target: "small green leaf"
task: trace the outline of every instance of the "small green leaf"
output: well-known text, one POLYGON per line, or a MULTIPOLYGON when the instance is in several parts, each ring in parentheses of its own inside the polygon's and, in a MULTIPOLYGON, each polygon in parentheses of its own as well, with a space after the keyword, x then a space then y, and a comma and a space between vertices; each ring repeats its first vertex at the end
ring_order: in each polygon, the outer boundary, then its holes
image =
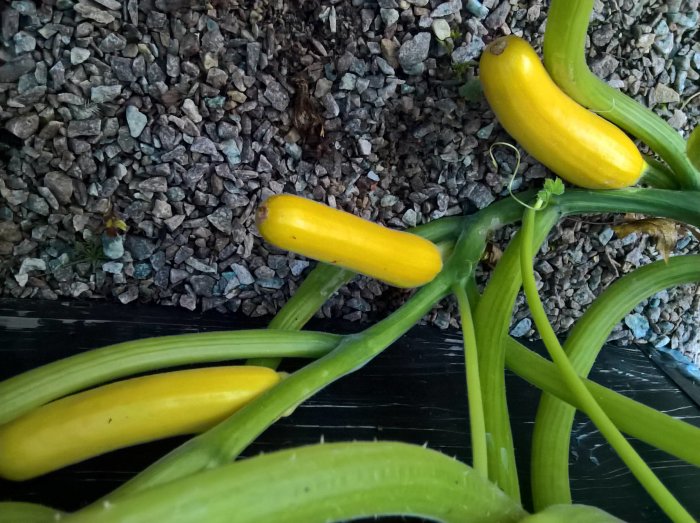
POLYGON ((463 84, 459 89, 459 95, 466 100, 470 102, 478 102, 482 97, 482 89, 481 84, 478 78, 472 78, 463 84))
POLYGON ((552 196, 555 196, 563 194, 565 190, 565 186, 560 178, 555 178, 553 179, 547 179, 545 180, 543 189, 539 190, 537 194, 537 198, 541 203, 541 207, 546 206, 549 202, 552 196))

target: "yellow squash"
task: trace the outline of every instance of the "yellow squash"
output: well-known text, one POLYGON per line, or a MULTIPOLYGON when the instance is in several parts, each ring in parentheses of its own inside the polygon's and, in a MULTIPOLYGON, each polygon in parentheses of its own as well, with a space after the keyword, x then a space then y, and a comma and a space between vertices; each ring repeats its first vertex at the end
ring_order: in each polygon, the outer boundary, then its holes
POLYGON ((577 186, 595 189, 624 188, 635 184, 646 169, 646 164, 636 146, 625 133, 603 118, 579 105, 565 94, 550 78, 535 51, 525 40, 512 35, 497 39, 484 50, 480 62, 480 78, 486 98, 502 126, 530 154, 562 178, 577 186))
POLYGON ((399 287, 409 288, 426 284, 438 274, 442 267, 442 260, 438 248, 431 242, 416 235, 387 228, 356 216, 301 197, 290 195, 276 195, 265 201, 258 209, 256 217, 258 230, 267 241, 276 246, 320 261, 341 266, 399 287))
POLYGON ((172 436, 201 432, 221 421, 279 381, 281 376, 271 369, 250 366, 204 368, 163 373, 120 381, 66 397, 40 407, 19 418, 0 426, 0 477, 18 481, 32 478, 80 461, 120 448, 172 436))

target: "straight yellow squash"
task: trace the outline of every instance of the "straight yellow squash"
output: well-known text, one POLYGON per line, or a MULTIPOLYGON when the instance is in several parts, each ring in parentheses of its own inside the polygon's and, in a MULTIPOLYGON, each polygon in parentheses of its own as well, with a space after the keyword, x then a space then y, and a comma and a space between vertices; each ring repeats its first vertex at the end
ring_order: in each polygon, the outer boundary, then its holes
POLYGON ((231 366, 194 369, 157 374, 120 381, 62 398, 38 408, 0 427, 0 477, 18 481, 29 479, 116 449, 172 436, 202 432, 221 421, 279 381, 281 375, 268 368, 248 366, 231 366))
POLYGON ((530 154, 560 177, 577 186, 594 189, 611 189, 629 187, 637 182, 648 166, 630 138, 616 126, 594 113, 589 111, 567 96, 551 79, 533 48, 522 38, 511 35, 496 40, 487 46, 480 60, 480 78, 485 96, 503 128, 530 154))
POLYGON ((318 260, 343 267, 380 280, 394 286, 407 288, 419 286, 430 282, 442 269, 442 261, 439 249, 431 242, 414 234, 390 229, 348 213, 298 196, 283 194, 268 198, 258 209, 256 215, 258 230, 266 241, 278 247, 318 260))

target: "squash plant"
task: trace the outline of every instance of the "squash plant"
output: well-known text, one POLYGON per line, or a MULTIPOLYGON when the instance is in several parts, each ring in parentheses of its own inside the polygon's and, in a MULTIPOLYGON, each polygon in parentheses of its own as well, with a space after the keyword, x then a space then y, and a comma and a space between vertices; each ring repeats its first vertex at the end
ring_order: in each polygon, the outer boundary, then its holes
MULTIPOLYGON (((281 357, 306 357, 312 361, 242 407, 219 424, 186 442, 102 499, 75 513, 64 514, 47 507, 24 503, 0 503, 0 521, 278 521, 323 522, 384 515, 412 515, 445 522, 483 521, 492 522, 617 521, 614 517, 593 507, 572 504, 568 475, 568 449, 574 410, 586 413, 647 491, 673 522, 694 521, 627 442, 624 433, 700 467, 700 429, 586 380, 594 359, 616 323, 640 301, 669 286, 700 280, 700 256, 679 256, 642 267, 619 279, 592 303, 561 346, 549 324, 538 295, 532 265, 534 256, 554 225, 565 216, 603 212, 639 213, 700 227, 700 178, 697 137, 688 144, 659 117, 594 77, 585 63, 584 42, 593 0, 552 0, 545 38, 544 63, 557 88, 538 67, 530 80, 546 85, 563 121, 549 120, 575 140, 584 138, 579 123, 591 136, 577 171, 564 156, 577 154, 575 141, 552 150, 544 134, 506 102, 510 93, 529 81, 525 71, 515 71, 522 82, 514 83, 495 61, 510 47, 532 63, 533 52, 524 42, 510 38, 487 49, 482 76, 494 73, 495 84, 482 77, 486 95, 507 130, 529 151, 579 188, 564 189, 562 182, 549 180, 541 191, 528 191, 500 201, 470 216, 437 220, 410 231, 424 240, 393 233, 296 199, 272 201, 298 211, 294 220, 276 219, 265 206, 259 216, 262 234, 292 250, 301 233, 311 235, 298 242, 322 260, 265 330, 196 334, 140 340, 98 349, 38 368, 0 383, 0 423, 9 423, 56 399, 109 380, 177 365, 249 358, 251 363, 276 369, 281 357), (426 448, 392 442, 315 444, 238 461, 241 452, 271 424, 330 383, 361 368, 419 321, 436 303, 451 294, 456 295, 463 327, 473 458, 471 467, 426 448), (354 335, 337 336, 319 332, 298 332, 331 295, 354 275, 355 269, 396 284, 423 285, 406 303, 380 322, 354 335), (532 480, 535 515, 522 509, 505 393, 505 366, 545 392, 534 425, 532 480), (423 259, 419 276, 386 266, 386 245, 372 245, 373 264, 362 263, 350 250, 363 248, 352 236, 353 227, 362 228, 365 240, 411 246, 423 259), (511 312, 521 286, 552 361, 540 357, 509 336, 511 312), (522 220, 523 227, 502 256, 482 294, 478 292, 473 275, 492 231, 522 220), (642 159, 615 127, 577 105, 577 101, 647 144, 664 162, 642 159), (347 232, 348 243, 323 240, 335 221, 347 232), (621 145, 615 154, 596 146, 597 132, 621 145), (653 173, 642 180, 649 187, 629 188, 645 170, 653 173), (309 228, 310 218, 319 218, 324 227, 309 228), (428 242, 439 244, 442 261, 435 258, 437 249, 428 242), (624 156, 632 159, 628 166, 618 165, 624 156)), ((529 108, 533 118, 547 106, 529 108)), ((529 89, 513 94, 521 101, 529 89)))

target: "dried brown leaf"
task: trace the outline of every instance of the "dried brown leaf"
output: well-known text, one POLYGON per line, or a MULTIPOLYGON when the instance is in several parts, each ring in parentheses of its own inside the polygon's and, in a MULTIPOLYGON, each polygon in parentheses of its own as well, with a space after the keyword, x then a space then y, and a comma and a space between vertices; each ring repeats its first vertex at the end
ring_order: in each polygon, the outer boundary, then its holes
POLYGON ((670 220, 659 218, 651 218, 631 221, 612 227, 618 237, 623 238, 633 233, 647 234, 656 240, 656 248, 663 257, 665 262, 668 262, 670 254, 674 248, 678 240, 678 224, 670 220))

